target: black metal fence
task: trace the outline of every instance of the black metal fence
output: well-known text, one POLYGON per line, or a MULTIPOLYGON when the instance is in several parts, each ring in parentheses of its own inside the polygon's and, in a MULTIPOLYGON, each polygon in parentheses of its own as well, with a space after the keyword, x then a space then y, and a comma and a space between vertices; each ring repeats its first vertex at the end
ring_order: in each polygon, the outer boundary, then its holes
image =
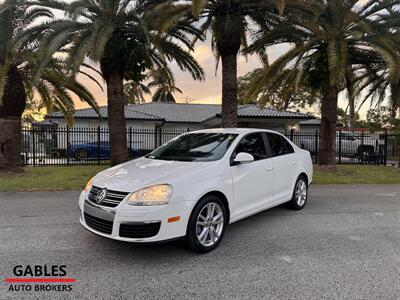
MULTIPOLYGON (((22 151, 21 156, 25 165, 36 166, 47 166, 109 164, 109 157, 110 153, 108 128, 56 127, 34 127, 22 129, 22 151)), ((338 131, 336 139, 336 156, 338 164, 365 164, 400 165, 400 134, 338 131)), ((135 158, 145 155, 162 144, 183 133, 188 130, 164 129, 159 128, 155 129, 127 128, 127 140, 130 157, 135 158)), ((317 164, 320 136, 319 131, 292 131, 284 134, 291 140, 300 147, 309 151, 317 164)))
MULTIPOLYGON (((400 161, 400 133, 394 133, 382 132, 372 133, 363 131, 359 132, 343 131, 336 131, 336 162, 339 164, 369 164, 392 165, 399 165, 400 161)), ((299 132, 293 131, 286 135, 288 138, 301 148, 309 150, 315 164, 318 162, 320 135, 319 131, 315 131, 299 132)))
MULTIPOLYGON (((32 127, 32 128, 22 128, 22 151, 21 156, 25 165, 36 166, 82 165, 109 164, 110 150, 108 128, 99 127, 95 128, 73 127, 75 128, 63 127, 32 127)), ((183 130, 128 128, 127 131, 127 140, 130 157, 133 159, 144 155, 150 152, 162 144, 188 130, 183 130)))

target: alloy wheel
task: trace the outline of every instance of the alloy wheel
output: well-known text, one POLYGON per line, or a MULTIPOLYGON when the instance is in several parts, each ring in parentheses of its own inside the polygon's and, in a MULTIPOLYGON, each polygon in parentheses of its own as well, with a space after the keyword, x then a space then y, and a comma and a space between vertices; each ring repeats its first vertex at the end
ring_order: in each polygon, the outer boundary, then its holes
POLYGON ((295 196, 297 204, 301 207, 305 204, 307 197, 307 187, 306 182, 302 179, 300 179, 297 183, 296 185, 295 196))
POLYGON ((202 208, 197 218, 196 225, 196 234, 197 238, 201 245, 208 247, 213 246, 220 238, 223 230, 224 224, 224 214, 222 209, 220 205, 214 202, 210 202, 202 208))

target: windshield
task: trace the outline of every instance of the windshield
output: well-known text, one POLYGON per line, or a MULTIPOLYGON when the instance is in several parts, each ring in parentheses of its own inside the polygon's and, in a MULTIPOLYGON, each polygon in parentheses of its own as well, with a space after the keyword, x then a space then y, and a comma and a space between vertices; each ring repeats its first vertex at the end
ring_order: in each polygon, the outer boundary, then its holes
POLYGON ((182 135, 172 140, 158 148, 146 156, 147 158, 164 160, 185 161, 215 161, 221 159, 225 154, 237 136, 237 134, 214 133, 194 133, 192 134, 188 134, 182 135))

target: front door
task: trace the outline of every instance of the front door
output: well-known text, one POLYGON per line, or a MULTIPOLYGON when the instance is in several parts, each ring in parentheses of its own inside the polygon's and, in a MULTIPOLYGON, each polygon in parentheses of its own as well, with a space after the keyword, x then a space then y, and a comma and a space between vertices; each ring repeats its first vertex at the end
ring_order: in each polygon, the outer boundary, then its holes
POLYGON ((231 172, 233 180, 234 192, 234 207, 232 217, 234 219, 245 217, 258 209, 266 205, 273 193, 274 187, 274 178, 273 169, 266 146, 265 134, 260 132, 261 133, 252 133, 245 136, 241 139, 232 155, 232 160, 239 152, 244 152, 253 155, 254 161, 252 162, 231 166, 231 172))

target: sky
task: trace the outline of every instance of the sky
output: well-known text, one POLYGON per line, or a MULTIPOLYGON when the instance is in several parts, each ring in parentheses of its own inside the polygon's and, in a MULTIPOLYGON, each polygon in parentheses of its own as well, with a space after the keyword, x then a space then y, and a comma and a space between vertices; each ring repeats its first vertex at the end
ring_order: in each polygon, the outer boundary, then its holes
MULTIPOLYGON (((209 41, 205 41, 198 43, 195 47, 193 55, 204 69, 205 75, 205 80, 201 81, 197 81, 193 80, 190 74, 182 71, 175 65, 171 64, 176 81, 177 87, 181 89, 183 93, 176 93, 175 96, 178 102, 185 102, 205 104, 221 104, 221 89, 222 85, 221 66, 216 70, 216 60, 211 50, 211 46, 209 41)), ((256 56, 248 56, 247 58, 243 56, 238 56, 238 76, 241 76, 257 68, 262 66, 260 62, 256 56)), ((103 83, 103 91, 92 81, 84 77, 80 76, 78 80, 87 86, 94 96, 97 102, 101 106, 106 105, 106 88, 103 83)), ((271 47, 267 49, 270 61, 271 63, 287 51, 288 47, 280 45, 271 47)), ((345 95, 341 94, 339 98, 339 106, 345 109, 347 104, 345 95)), ((88 107, 88 105, 75 98, 76 109, 88 107)), ((367 107, 364 107, 360 112, 361 117, 365 118, 367 107)), ((147 96, 147 101, 150 101, 151 96, 147 96)), ((319 113, 312 111, 313 115, 319 113)))
MULTIPOLYGON (((209 42, 205 41, 206 42, 200 42, 195 46, 195 50, 193 54, 196 59, 203 68, 205 73, 205 80, 201 81, 197 81, 193 80, 190 74, 182 71, 175 65, 171 64, 176 81, 176 85, 182 90, 182 94, 176 92, 175 96, 178 102, 184 102, 190 99, 190 103, 211 103, 216 104, 221 103, 221 86, 222 82, 221 73, 221 65, 216 74, 216 60, 212 52, 209 42)), ((250 56, 246 59, 243 55, 238 58, 238 76, 243 75, 253 70, 261 65, 256 57, 250 56)), ((99 105, 106 105, 106 94, 96 85, 88 79, 80 78, 81 82, 85 83, 96 97, 99 105)), ((270 49, 269 53, 273 59, 281 55, 277 49, 270 49)), ((77 108, 86 107, 88 106, 77 99, 76 104, 77 108)))

